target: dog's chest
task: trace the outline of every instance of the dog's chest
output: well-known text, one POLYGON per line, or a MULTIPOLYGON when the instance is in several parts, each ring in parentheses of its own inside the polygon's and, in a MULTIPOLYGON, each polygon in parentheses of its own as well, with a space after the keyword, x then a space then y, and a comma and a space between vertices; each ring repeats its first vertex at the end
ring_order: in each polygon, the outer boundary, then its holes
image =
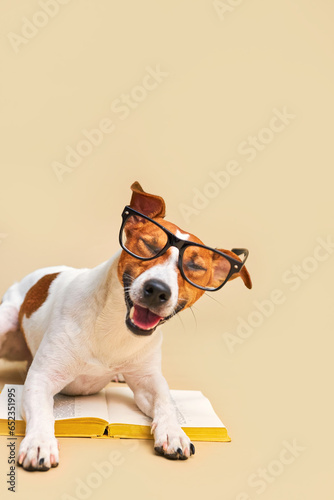
POLYGON ((77 376, 72 382, 63 388, 61 392, 68 395, 86 395, 93 394, 99 391, 103 388, 112 380, 113 376, 112 372, 103 372, 105 373, 100 375, 96 374, 85 374, 77 376))

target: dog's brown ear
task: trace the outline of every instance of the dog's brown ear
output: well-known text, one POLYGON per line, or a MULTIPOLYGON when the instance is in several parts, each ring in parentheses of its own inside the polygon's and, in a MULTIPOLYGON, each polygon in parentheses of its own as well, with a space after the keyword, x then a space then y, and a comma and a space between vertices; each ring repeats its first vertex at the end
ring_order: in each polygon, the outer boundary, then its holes
MULTIPOLYGON (((232 275, 229 279, 229 281, 234 279, 238 277, 241 277, 246 287, 250 289, 252 288, 252 282, 248 271, 244 265, 239 273, 236 273, 232 275)), ((229 250, 222 249, 218 249, 222 252, 230 256, 239 261, 241 261, 240 257, 233 252, 229 250)), ((215 268, 214 268, 214 272, 221 273, 220 269, 215 270, 215 268)), ((213 262, 214 267, 216 262, 213 262)))
POLYGON ((165 217, 165 203, 162 197, 155 195, 147 193, 143 190, 140 184, 136 180, 131 186, 131 190, 133 191, 131 200, 130 207, 144 214, 151 218, 158 217, 165 217))

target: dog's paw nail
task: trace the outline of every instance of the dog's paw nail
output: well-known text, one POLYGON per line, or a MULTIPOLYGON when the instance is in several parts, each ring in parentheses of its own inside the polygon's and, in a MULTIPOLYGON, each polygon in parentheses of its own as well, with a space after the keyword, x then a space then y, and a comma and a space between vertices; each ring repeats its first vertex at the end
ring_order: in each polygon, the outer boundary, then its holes
POLYGON ((51 453, 50 458, 51 467, 55 468, 56 467, 59 465, 59 462, 56 461, 56 457, 52 454, 51 453))
POLYGON ((177 460, 178 458, 178 453, 177 452, 168 454, 167 453, 163 456, 166 456, 164 457, 170 460, 177 460))
POLYGON ((44 458, 41 458, 39 461, 39 466, 42 466, 44 463, 44 458))
POLYGON ((191 442, 190 444, 190 455, 194 455, 195 453, 195 447, 191 442))
POLYGON ((180 460, 187 460, 188 457, 184 454, 181 448, 178 448, 177 451, 180 460))
POLYGON ((22 452, 18 459, 18 464, 21 465, 22 465, 25 454, 23 453, 22 452))
POLYGON ((164 451, 162 446, 158 446, 160 447, 154 447, 155 452, 159 455, 164 455, 164 451))

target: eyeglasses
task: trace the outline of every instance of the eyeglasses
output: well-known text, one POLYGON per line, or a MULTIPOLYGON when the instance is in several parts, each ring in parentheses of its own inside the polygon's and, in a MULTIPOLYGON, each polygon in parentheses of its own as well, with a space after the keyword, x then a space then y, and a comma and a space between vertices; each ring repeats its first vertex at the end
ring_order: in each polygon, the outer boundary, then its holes
POLYGON ((202 290, 211 291, 219 290, 230 279, 233 274, 240 272, 249 254, 248 249, 231 249, 238 256, 244 255, 243 260, 238 260, 218 250, 190 241, 180 238, 152 219, 126 205, 122 215, 122 223, 119 235, 119 241, 122 249, 132 256, 143 261, 153 260, 161 256, 171 247, 175 247, 179 250, 178 261, 178 267, 183 278, 192 285, 202 290))

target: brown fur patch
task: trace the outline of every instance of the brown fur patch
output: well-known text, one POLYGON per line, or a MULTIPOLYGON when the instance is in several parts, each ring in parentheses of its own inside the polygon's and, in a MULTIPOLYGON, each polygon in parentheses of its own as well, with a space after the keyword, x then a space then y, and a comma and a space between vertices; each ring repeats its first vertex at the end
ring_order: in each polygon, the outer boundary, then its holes
MULTIPOLYGON (((240 273, 233 274, 229 280, 230 281, 238 277, 241 277, 245 285, 248 289, 252 289, 252 283, 251 278, 247 269, 244 265, 240 273)), ((238 256, 233 252, 229 250, 223 249, 219 249, 220 251, 229 255, 235 259, 239 261, 241 261, 240 257, 238 256)))
POLYGON ((28 318, 43 305, 48 296, 49 288, 53 280, 61 273, 52 273, 44 276, 34 285, 28 291, 19 311, 19 323, 22 330, 22 320, 24 315, 28 318))

